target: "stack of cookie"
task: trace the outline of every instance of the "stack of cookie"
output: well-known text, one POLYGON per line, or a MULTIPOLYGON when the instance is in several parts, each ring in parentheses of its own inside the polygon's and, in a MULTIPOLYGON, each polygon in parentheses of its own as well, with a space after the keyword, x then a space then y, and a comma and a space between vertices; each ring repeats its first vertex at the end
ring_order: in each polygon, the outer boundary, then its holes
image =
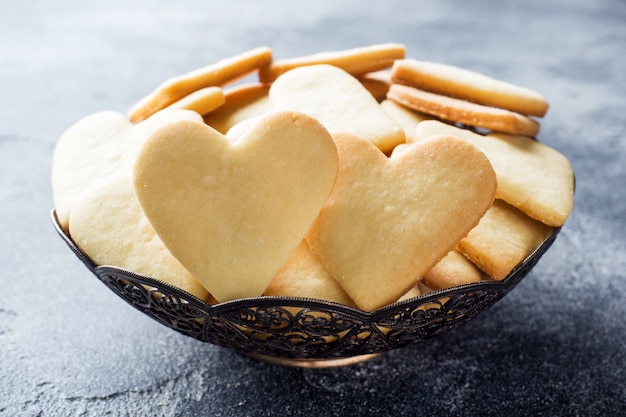
POLYGON ((106 111, 86 117, 64 132, 55 149, 52 177, 55 208, 59 224, 94 263, 119 266, 170 283, 212 303, 253 296, 272 295, 314 298, 345 304, 369 311, 410 296, 479 280, 504 278, 568 217, 573 205, 573 172, 565 156, 533 138, 549 105, 538 93, 456 67, 405 59, 404 45, 385 44, 274 61, 271 48, 261 47, 166 81, 129 110, 128 116, 106 111), (258 80, 236 82, 255 72, 258 80))

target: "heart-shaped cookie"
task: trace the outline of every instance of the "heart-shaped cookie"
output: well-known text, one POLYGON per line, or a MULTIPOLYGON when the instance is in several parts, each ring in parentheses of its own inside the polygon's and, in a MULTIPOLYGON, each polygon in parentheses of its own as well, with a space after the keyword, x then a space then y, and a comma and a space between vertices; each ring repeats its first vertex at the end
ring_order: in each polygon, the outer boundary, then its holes
POLYGON ((312 250, 358 306, 365 310, 370 311, 395 301, 408 291, 433 265, 447 254, 476 224, 492 203, 496 186, 495 175, 488 160, 475 146, 453 136, 438 136, 415 143, 396 156, 388 158, 367 141, 347 134, 334 135, 340 160, 336 183, 331 194, 306 238, 312 250))
POLYGON ((266 289, 264 295, 273 296, 302 297, 329 301, 349 306, 356 307, 334 278, 329 274, 317 258, 310 250, 307 243, 303 240, 280 271, 272 280, 266 289))
POLYGON ((324 64, 296 68, 281 75, 272 85, 269 92, 270 100, 275 109, 286 109, 304 112, 318 119, 333 134, 341 132, 351 133, 371 142, 384 152, 389 152, 397 145, 406 141, 402 127, 385 112, 376 100, 356 78, 340 68, 324 64))
POLYGON ((70 215, 70 233, 75 243, 96 265, 112 265, 161 280, 184 290, 203 300, 210 301, 210 296, 206 290, 169 252, 158 237, 145 216, 135 194, 131 173, 111 175, 93 184, 78 198, 70 215))
POLYGON ((486 136, 435 120, 427 120, 419 123, 416 129, 414 141, 434 135, 453 135, 471 143, 480 149, 489 159, 496 173, 498 185, 496 193, 496 197, 505 201, 533 218, 553 227, 559 227, 563 225, 571 213, 574 203, 574 191, 575 181, 571 162, 558 150, 527 136, 491 133, 486 136))
POLYGON ((202 121, 201 115, 187 110, 164 110, 135 125, 131 124, 127 118, 118 112, 106 111, 95 113, 82 119, 66 130, 57 143, 54 151, 51 178, 55 210, 61 226, 65 231, 69 230, 69 217, 73 204, 88 186, 110 175, 126 172, 131 174, 135 157, 145 138, 157 127, 176 120, 193 120, 202 121))
POLYGON ((335 145, 328 131, 315 119, 304 114, 287 111, 267 114, 235 143, 204 123, 183 121, 168 125, 156 131, 145 143, 137 159, 135 170, 135 188, 144 211, 157 233, 174 256, 188 269, 218 301, 261 295, 269 283, 301 242, 331 190, 337 173, 338 159, 335 145))

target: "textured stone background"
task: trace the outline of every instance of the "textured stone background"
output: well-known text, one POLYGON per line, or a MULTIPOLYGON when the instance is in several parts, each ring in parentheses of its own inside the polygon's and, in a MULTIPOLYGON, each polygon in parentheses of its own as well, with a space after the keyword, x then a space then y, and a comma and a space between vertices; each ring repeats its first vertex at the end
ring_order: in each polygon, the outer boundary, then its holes
POLYGON ((0 412, 0 416, 129 416, 368 415, 385 416, 438 415, 550 415, 611 416, 626 415, 626 189, 626 77, 624 71, 626 44, 626 2, 619 0, 569 1, 392 1, 364 3, 360 1, 124 1, 25 1, 0 3, 0 412), (551 250, 517 288, 494 307, 465 326, 426 343, 398 350, 353 367, 322 370, 293 369, 267 364, 175 334, 130 308, 88 273, 56 236, 48 216, 52 205, 49 176, 53 146, 63 130, 82 117, 105 108, 122 112, 163 80, 259 45, 271 45, 277 58, 389 41, 405 43, 408 56, 459 65, 541 91, 552 103, 538 138, 563 152, 572 161, 577 177, 576 208, 551 250))

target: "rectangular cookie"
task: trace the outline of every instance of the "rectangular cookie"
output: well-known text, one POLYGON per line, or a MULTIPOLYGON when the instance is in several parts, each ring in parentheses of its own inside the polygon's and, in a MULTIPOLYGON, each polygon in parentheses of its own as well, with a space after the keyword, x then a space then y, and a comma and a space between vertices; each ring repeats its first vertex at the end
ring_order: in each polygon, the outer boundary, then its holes
POLYGON ((432 290, 439 290, 480 281, 484 278, 480 269, 478 268, 461 253, 456 250, 453 250, 436 264, 422 279, 423 284, 432 290))
POLYGON ((522 261, 528 256, 553 232, 553 228, 531 218, 502 200, 495 200, 491 209, 488 210, 479 223, 457 246, 457 250, 462 253, 483 271, 492 278, 500 280, 504 278, 522 261))

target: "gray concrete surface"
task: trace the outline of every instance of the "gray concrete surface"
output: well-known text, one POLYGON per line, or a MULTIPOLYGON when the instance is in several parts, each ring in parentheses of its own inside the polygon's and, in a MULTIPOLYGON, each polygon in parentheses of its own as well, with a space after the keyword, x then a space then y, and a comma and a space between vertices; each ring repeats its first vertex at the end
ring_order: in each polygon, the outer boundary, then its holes
POLYGON ((626 46, 626 2, 618 0, 574 1, 387 1, 383 2, 331 1, 104 1, 51 1, 1 2, 0 8, 0 416, 348 416, 488 416, 626 416, 626 139, 626 78, 624 69, 626 46), (294 369, 267 364, 176 334, 134 311, 89 274, 56 236, 49 219, 51 155, 57 138, 75 121, 93 112, 106 109, 123 111, 163 80, 255 46, 269 45, 277 58, 389 41, 405 43, 409 56, 467 67, 541 91, 552 103, 538 138, 563 152, 572 161, 577 177, 576 208, 555 244, 531 274, 509 295, 470 324, 425 343, 398 350, 353 367, 323 370, 294 369))

